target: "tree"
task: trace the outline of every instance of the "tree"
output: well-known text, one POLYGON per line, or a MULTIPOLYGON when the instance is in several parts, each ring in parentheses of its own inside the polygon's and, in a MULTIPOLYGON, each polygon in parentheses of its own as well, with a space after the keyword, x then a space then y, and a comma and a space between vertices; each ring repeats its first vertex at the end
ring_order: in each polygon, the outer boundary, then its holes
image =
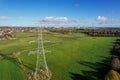
POLYGON ((120 68, 120 61, 118 56, 113 56, 112 59, 111 68, 114 70, 119 70, 120 68))
POLYGON ((117 71, 113 70, 110 70, 106 76, 105 75, 105 80, 120 80, 120 75, 117 71))

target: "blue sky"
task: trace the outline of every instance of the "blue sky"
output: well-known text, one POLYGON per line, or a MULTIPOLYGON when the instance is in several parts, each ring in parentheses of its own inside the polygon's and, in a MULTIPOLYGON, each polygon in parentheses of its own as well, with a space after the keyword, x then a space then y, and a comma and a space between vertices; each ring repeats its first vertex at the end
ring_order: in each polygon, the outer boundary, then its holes
POLYGON ((5 26, 9 25, 14 26, 35 26, 39 25, 52 26, 102 26, 104 27, 115 26, 119 27, 120 25, 120 0, 0 0, 0 26, 5 26))

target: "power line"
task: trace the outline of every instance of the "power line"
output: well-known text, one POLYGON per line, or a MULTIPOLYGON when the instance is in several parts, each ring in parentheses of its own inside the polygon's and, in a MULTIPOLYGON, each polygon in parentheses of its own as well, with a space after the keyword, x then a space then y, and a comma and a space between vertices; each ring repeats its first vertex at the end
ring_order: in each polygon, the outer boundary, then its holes
POLYGON ((34 80, 40 80, 38 79, 43 80, 50 80, 50 72, 49 72, 46 60, 45 53, 44 45, 43 36, 42 29, 43 31, 42 27, 38 27, 38 49, 37 54, 36 67, 34 75, 34 80))

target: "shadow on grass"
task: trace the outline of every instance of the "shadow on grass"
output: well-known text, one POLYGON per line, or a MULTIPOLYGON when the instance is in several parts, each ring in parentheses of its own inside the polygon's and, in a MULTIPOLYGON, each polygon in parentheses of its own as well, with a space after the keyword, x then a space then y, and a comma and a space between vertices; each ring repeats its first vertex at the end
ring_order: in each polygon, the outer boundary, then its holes
POLYGON ((16 58, 10 57, 8 55, 0 53, 0 56, 3 58, 0 60, 7 60, 13 63, 18 66, 18 62, 16 58))
POLYGON ((120 50, 114 49, 111 50, 111 55, 114 55, 120 57, 120 50))
POLYGON ((120 39, 119 38, 114 42, 113 43, 114 45, 112 49, 111 47, 111 52, 110 50, 111 55, 116 56, 120 59, 120 39))
POLYGON ((81 65, 86 66, 92 69, 93 70, 89 71, 85 70, 87 71, 83 70, 81 72, 83 73, 79 74, 70 72, 70 77, 74 80, 104 80, 105 75, 107 74, 110 69, 110 64, 111 66, 110 62, 112 62, 110 60, 112 59, 108 58, 103 58, 105 59, 100 62, 93 63, 84 61, 82 62, 77 62, 81 65))
POLYGON ((31 64, 27 64, 23 63, 23 66, 32 71, 35 71, 35 68, 31 67, 33 65, 31 64))
MULTIPOLYGON (((70 77, 74 80, 104 80, 105 76, 111 68, 111 64, 112 58, 108 58, 100 56, 105 59, 99 62, 93 63, 89 61, 89 62, 84 61, 80 62, 77 62, 81 65, 86 66, 92 69, 91 71, 89 70, 90 71, 84 70, 83 71, 82 69, 81 74, 77 74, 77 73, 70 72, 70 77)), ((114 56, 119 56, 120 59, 120 39, 117 39, 114 43, 113 41, 113 46, 114 44, 113 48, 110 49, 110 54, 111 56, 116 55, 114 56)), ((119 72, 120 74, 120 71, 118 71, 119 72)))
POLYGON ((33 65, 29 64, 26 65, 22 62, 21 64, 17 58, 11 57, 8 55, 0 53, 0 56, 3 58, 0 60, 7 60, 11 62, 20 68, 21 68, 20 65, 24 66, 25 67, 30 70, 34 71, 35 70, 31 67, 29 67, 33 65))

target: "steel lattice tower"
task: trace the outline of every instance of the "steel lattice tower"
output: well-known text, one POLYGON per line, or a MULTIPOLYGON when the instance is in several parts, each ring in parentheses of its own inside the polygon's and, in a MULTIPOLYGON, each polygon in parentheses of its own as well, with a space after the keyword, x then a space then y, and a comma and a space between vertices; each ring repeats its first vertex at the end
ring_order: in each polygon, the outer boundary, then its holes
POLYGON ((42 27, 38 27, 38 47, 37 56, 36 65, 36 69, 34 75, 34 80, 50 80, 50 75, 47 64, 46 60, 44 47, 43 38, 42 31, 42 27))

